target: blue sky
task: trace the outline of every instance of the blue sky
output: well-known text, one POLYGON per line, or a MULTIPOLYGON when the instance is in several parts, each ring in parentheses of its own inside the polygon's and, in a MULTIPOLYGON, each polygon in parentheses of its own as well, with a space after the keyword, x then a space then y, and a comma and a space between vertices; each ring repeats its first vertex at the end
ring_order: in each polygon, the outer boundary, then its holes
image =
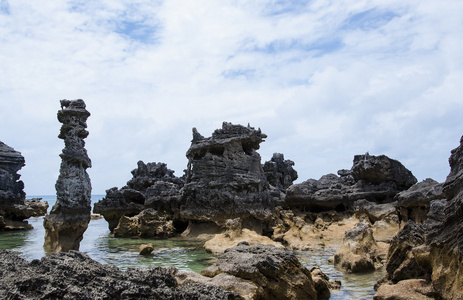
POLYGON ((139 159, 148 162, 164 162, 181 177, 187 164, 185 154, 190 144, 192 127, 196 127, 202 135, 208 136, 225 121, 261 128, 269 136, 259 150, 263 162, 270 159, 276 151, 295 162, 300 182, 351 167, 353 156, 367 152, 374 155, 384 154, 400 161, 420 180, 430 177, 443 182, 449 171, 448 158, 463 134, 463 101, 461 94, 463 71, 463 4, 460 0, 438 1, 263 1, 152 1, 136 0, 55 1, 47 0, 37 2, 0 0, 0 140, 21 152, 26 159, 26 166, 20 171, 27 195, 55 194, 54 185, 58 176, 63 141, 57 138, 60 126, 56 118, 60 99, 84 99, 90 112, 86 147, 94 167, 88 170, 92 180, 94 195, 114 186, 123 187, 139 159))

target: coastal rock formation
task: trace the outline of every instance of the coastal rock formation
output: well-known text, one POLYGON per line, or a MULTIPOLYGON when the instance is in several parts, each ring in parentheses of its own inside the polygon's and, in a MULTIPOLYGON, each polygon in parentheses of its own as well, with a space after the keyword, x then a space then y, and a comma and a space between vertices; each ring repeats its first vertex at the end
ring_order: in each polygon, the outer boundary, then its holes
MULTIPOLYGON (((234 276, 254 285, 255 289, 247 289, 255 294, 251 295, 246 295, 245 299, 317 299, 317 295, 310 271, 301 264, 293 253, 268 245, 249 246, 245 243, 241 243, 236 247, 228 249, 218 257, 217 263, 203 270, 201 275, 213 278, 224 274, 234 276)), ((236 292, 241 293, 237 289, 236 292)))
POLYGON ((24 191, 24 184, 20 179, 20 175, 16 173, 25 165, 25 160, 21 153, 17 151, 0 141, 0 216, 2 220, 0 223, 0 230, 31 229, 32 227, 25 219, 35 216, 41 216, 45 215, 49 204, 41 202, 40 199, 25 200, 26 195, 24 191))
MULTIPOLYGON (((440 297, 444 299, 463 299, 463 284, 461 279, 463 275, 463 239, 461 233, 463 229, 463 136, 459 146, 451 151, 449 162, 451 170, 443 186, 443 194, 447 200, 432 200, 426 220, 420 224, 409 221, 399 233, 391 245, 388 255, 387 270, 387 276, 381 283, 394 285, 391 289, 397 286, 405 286, 411 283, 410 279, 420 279, 426 281, 427 286, 431 284, 437 291, 440 297)), ((383 289, 381 284, 378 290, 383 289)))
POLYGON ((260 131, 248 125, 247 127, 224 122, 221 129, 215 130, 211 137, 206 138, 199 134, 194 127, 193 132, 193 139, 190 147, 186 155, 188 159, 188 165, 185 185, 183 189, 183 199, 184 203, 181 207, 180 214, 183 219, 199 222, 210 222, 222 226, 229 219, 241 218, 243 224, 250 223, 256 220, 260 223, 270 222, 273 217, 275 203, 280 197, 280 191, 271 187, 268 182, 261 164, 261 157, 256 151, 267 136, 260 131))
MULTIPOLYGON (((179 219, 181 200, 181 195, 180 190, 183 185, 183 179, 174 176, 174 171, 168 169, 165 163, 146 163, 139 161, 136 169, 132 170, 133 177, 126 183, 128 184, 120 189, 114 187, 106 191, 106 196, 101 200, 94 204, 93 212, 103 215, 108 224, 110 231, 115 233, 116 236, 123 237, 137 236, 148 237, 168 237, 174 235, 176 231, 174 221, 179 219), (162 228, 165 222, 167 227, 162 228)), ((182 230, 185 227, 180 226, 182 230)))
POLYGON ((284 159, 284 155, 280 153, 274 153, 270 161, 264 162, 263 168, 265 175, 269 183, 273 186, 284 192, 287 188, 293 184, 293 183, 298 177, 297 171, 292 167, 296 164, 293 161, 284 159))
POLYGON ((395 197, 402 221, 406 222, 410 219, 416 223, 421 223, 427 219, 427 215, 429 211, 431 201, 445 198, 442 188, 443 184, 429 178, 414 185, 407 190, 398 193, 395 197))
POLYGON ((385 254, 381 252, 373 236, 373 232, 370 226, 367 222, 358 222, 354 228, 345 232, 345 236, 342 247, 338 250, 334 256, 334 263, 341 266, 344 269, 349 272, 356 273, 366 272, 375 270, 377 264, 382 264, 382 259, 385 259, 385 254))
POLYGON ((122 271, 114 266, 101 264, 93 260, 86 255, 76 251, 70 251, 66 253, 54 253, 41 259, 28 262, 12 252, 0 251, 0 294, 7 299, 130 299, 228 299, 242 299, 238 294, 213 286, 208 286, 200 284, 193 284, 177 287, 177 282, 170 268, 155 267, 147 268, 130 268, 126 271, 122 271))
POLYGON ((59 121, 63 124, 58 137, 64 140, 65 147, 60 155, 62 160, 60 168, 60 173, 55 186, 57 193, 57 200, 50 213, 44 220, 44 227, 46 231, 44 247, 49 251, 56 252, 65 252, 71 250, 78 250, 81 240, 90 220, 91 202, 91 182, 86 169, 91 167, 91 161, 87 154, 84 139, 90 134, 86 129, 86 120, 90 115, 83 100, 79 99, 77 100, 61 100, 61 110, 59 110, 57 116, 59 121))
POLYGON ((391 159, 384 155, 375 156, 367 154, 354 156, 353 167, 349 170, 339 170, 338 175, 332 174, 324 175, 318 180, 310 179, 302 183, 293 185, 288 188, 286 194, 286 204, 289 208, 294 209, 315 211, 332 210, 336 210, 341 211, 352 208, 354 201, 362 199, 376 203, 385 203, 392 202, 396 194, 409 188, 417 182, 416 178, 398 161, 391 159))

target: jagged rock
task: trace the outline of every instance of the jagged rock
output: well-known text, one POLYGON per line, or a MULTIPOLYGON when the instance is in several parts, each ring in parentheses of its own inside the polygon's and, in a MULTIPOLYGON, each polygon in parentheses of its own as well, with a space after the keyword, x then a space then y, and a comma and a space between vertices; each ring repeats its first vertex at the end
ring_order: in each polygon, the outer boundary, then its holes
POLYGON ((417 181, 410 171, 405 168, 401 163, 384 155, 374 156, 366 154, 367 155, 355 155, 352 170, 342 170, 338 171, 339 177, 335 174, 328 174, 323 176, 318 180, 310 179, 299 184, 294 184, 287 189, 285 202, 289 208, 294 209, 315 211, 326 210, 336 210, 341 211, 352 208, 354 201, 364 199, 371 202, 380 203, 385 203, 392 202, 395 195, 401 191, 406 190, 417 181))
POLYGON ((135 216, 131 217, 123 216, 120 219, 117 227, 113 231, 115 237, 141 237, 150 238, 154 237, 159 238, 166 238, 174 236, 176 233, 175 227, 173 225, 173 221, 167 216, 162 215, 152 208, 149 208, 144 210, 135 216))
POLYGON ((221 289, 217 287, 198 284, 193 284, 179 287, 171 269, 158 267, 144 268, 130 268, 126 271, 122 271, 114 266, 101 264, 91 259, 85 254, 75 251, 70 251, 66 253, 54 253, 39 260, 34 260, 29 263, 12 252, 0 251, 0 294, 7 299, 126 299, 231 299, 242 299, 238 294, 221 289))
POLYGON ((296 171, 293 167, 295 163, 293 161, 284 159, 284 155, 280 153, 274 153, 270 161, 264 162, 263 168, 266 177, 269 183, 280 190, 285 191, 288 187, 292 185, 294 181, 299 177, 296 171))
POLYGON ((445 198, 442 188, 443 184, 429 178, 425 179, 425 180, 414 185, 407 190, 401 192, 396 195, 395 199, 398 203, 398 207, 400 211, 400 216, 403 221, 413 220, 416 223, 422 223, 427 217, 431 201, 445 198))
POLYGON ((268 245, 249 246, 245 243, 241 243, 236 247, 228 249, 222 254, 218 258, 216 263, 202 271, 200 275, 211 277, 215 277, 223 273, 243 279, 251 283, 257 287, 255 294, 251 299, 317 299, 317 295, 311 275, 310 271, 301 264, 293 253, 268 245))
POLYGON ((375 265, 381 263, 383 254, 380 250, 373 236, 373 232, 369 224, 365 222, 359 222, 353 229, 346 231, 342 247, 336 253, 334 257, 334 263, 341 266, 341 267, 349 272, 358 273, 372 271, 376 269, 375 265))
POLYGON ((21 153, 17 151, 0 141, 0 215, 3 221, 0 230, 31 229, 32 227, 25 219, 35 216, 41 216, 45 215, 48 207, 48 202, 40 202, 40 199, 25 200, 24 183, 20 180, 20 175, 16 173, 25 165, 25 160, 21 153))
MULTIPOLYGON (((101 200, 94 204, 93 212, 103 215, 108 224, 110 230, 112 233, 121 221, 126 224, 127 219, 136 216, 146 209, 151 208, 155 210, 166 220, 171 221, 179 216, 181 201, 181 197, 180 190, 183 185, 183 179, 174 176, 174 171, 168 169, 166 164, 162 163, 149 163, 145 164, 142 160, 137 163, 137 169, 132 170, 133 178, 128 181, 126 186, 120 189, 116 187, 106 190, 106 196, 101 200)), ((139 233, 145 230, 138 229, 139 233)), ((154 233, 147 236, 154 236, 154 233)))
POLYGON ((311 268, 310 272, 314 283, 314 286, 317 292, 317 299, 328 299, 332 296, 330 290, 332 289, 332 285, 329 281, 329 277, 324 273, 323 274, 322 270, 317 266, 311 268))
POLYGON ((186 155, 188 159, 188 166, 186 176, 186 183, 183 189, 184 204, 181 208, 180 214, 183 219, 204 222, 214 222, 222 227, 227 219, 241 218, 243 221, 250 218, 263 222, 272 220, 276 198, 280 197, 279 191, 273 191, 266 178, 261 163, 261 157, 256 151, 267 136, 260 131, 249 126, 247 127, 224 122, 221 129, 216 129, 210 138, 204 138, 194 130, 194 137, 191 145, 186 155))
POLYGON ((60 168, 60 173, 55 186, 57 193, 57 200, 50 213, 44 220, 44 226, 46 231, 44 247, 54 252, 74 250, 78 250, 81 240, 90 220, 91 204, 91 182, 86 169, 91 167, 91 161, 87 154, 84 140, 88 135, 86 120, 90 115, 83 100, 80 99, 76 100, 61 100, 61 110, 59 110, 57 116, 59 121, 63 124, 58 137, 64 140, 65 147, 60 155, 62 160, 60 168))

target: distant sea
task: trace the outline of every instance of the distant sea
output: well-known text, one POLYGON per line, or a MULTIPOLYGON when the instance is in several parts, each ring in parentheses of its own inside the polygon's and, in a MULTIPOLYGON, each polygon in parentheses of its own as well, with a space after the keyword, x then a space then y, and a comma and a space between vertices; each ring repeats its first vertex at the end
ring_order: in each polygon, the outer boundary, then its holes
MULTIPOLYGON (((217 258, 204 250, 202 241, 180 238, 162 239, 112 238, 107 223, 104 219, 90 220, 89 226, 80 245, 80 251, 85 253, 98 262, 117 266, 123 270, 129 267, 174 266, 181 270, 199 272, 213 263, 217 258), (150 256, 142 256, 138 254, 139 246, 146 243, 153 243, 155 249, 150 256)), ((342 281, 342 290, 332 291, 331 299, 372 299, 374 294, 373 285, 384 276, 384 271, 376 271, 371 273, 359 275, 353 274, 346 274, 335 268, 329 261, 335 252, 334 248, 321 251, 296 251, 297 258, 309 269, 314 266, 320 266, 323 272, 327 274, 331 280, 337 279, 342 281)), ((0 248, 14 251, 27 260, 38 259, 46 255, 43 248, 45 231, 43 227, 43 217, 27 219, 34 229, 26 231, 16 231, 0 232, 0 248)), ((49 211, 56 201, 56 195, 28 195, 26 199, 41 198, 49 203, 49 211)), ((92 195, 92 204, 102 199, 105 195, 92 195)))

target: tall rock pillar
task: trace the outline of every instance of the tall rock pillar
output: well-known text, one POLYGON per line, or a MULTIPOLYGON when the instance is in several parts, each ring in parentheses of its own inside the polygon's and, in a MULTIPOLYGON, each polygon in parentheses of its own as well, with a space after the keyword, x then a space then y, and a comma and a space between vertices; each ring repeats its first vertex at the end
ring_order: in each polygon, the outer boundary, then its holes
POLYGON ((59 121, 63 124, 60 131, 59 138, 64 139, 65 146, 60 156, 62 160, 60 168, 60 173, 55 186, 57 193, 57 200, 50 213, 44 220, 44 226, 46 231, 44 247, 47 251, 54 252, 66 252, 70 250, 79 250, 80 242, 87 227, 90 220, 91 204, 91 182, 89 176, 85 170, 91 166, 91 161, 87 154, 84 140, 88 135, 86 120, 90 115, 83 100, 79 99, 77 100, 61 100, 61 110, 59 110, 57 116, 59 121))

